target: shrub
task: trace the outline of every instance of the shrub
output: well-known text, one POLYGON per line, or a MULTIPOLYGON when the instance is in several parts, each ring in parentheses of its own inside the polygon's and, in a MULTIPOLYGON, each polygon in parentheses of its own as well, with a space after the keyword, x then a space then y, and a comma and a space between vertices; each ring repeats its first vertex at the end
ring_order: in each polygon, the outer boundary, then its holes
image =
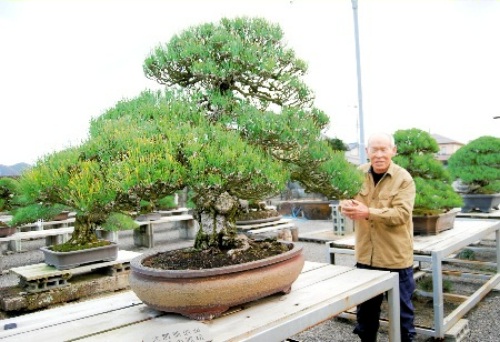
POLYGON ((463 146, 452 155, 448 161, 448 169, 451 175, 459 180, 465 185, 462 191, 468 193, 487 194, 500 193, 500 138, 489 136, 483 136, 473 140, 463 146))
POLYGON ((462 198, 455 192, 451 184, 452 180, 450 174, 440 162, 434 158, 434 154, 439 151, 439 147, 435 139, 428 133, 419 129, 413 128, 411 129, 399 130, 394 133, 394 138, 399 153, 393 158, 394 162, 406 169, 412 176, 415 182, 416 188, 416 194, 414 208, 414 214, 421 215, 430 215, 442 213, 461 206, 463 202, 462 198))

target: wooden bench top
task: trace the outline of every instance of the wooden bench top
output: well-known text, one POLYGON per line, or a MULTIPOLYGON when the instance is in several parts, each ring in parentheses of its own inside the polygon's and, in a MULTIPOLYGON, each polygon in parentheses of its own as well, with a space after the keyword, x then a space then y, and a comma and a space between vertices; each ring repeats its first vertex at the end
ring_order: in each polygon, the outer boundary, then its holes
MULTIPOLYGON (((442 252, 455 249, 455 250, 479 240, 500 229, 500 220, 470 219, 456 219, 454 224, 454 228, 449 230, 444 231, 436 235, 414 236, 414 254, 418 254, 429 255, 433 252, 442 252)), ((354 249, 355 243, 355 238, 353 234, 348 237, 329 242, 329 247, 337 248, 354 249)))
MULTIPOLYGON (((126 341, 153 341, 155 336, 161 338, 162 334, 177 329, 181 332, 189 327, 203 326, 205 341, 241 341, 245 340, 264 341, 275 341, 282 340, 334 316, 359 303, 391 289, 398 285, 396 276, 387 272, 357 269, 341 266, 306 262, 301 274, 292 286, 292 290, 288 295, 277 294, 236 307, 221 317, 208 321, 194 321, 177 314, 170 314, 151 309, 141 302, 132 291, 126 291, 84 302, 72 303, 59 307, 7 319, 0 321, 1 326, 8 324, 16 324, 17 328, 0 331, 0 339, 6 339, 10 341, 53 340, 126 341)), ((399 317, 399 310, 394 310, 394 317, 399 317)), ((393 320, 393 324, 399 326, 399 320, 393 320)))

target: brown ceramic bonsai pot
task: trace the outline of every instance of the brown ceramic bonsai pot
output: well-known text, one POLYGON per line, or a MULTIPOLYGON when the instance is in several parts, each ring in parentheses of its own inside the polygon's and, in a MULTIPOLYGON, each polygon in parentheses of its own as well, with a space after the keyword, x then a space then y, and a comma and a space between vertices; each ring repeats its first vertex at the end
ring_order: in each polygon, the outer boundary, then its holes
POLYGON ((292 283, 298 278, 304 264, 304 257, 302 253, 302 248, 292 243, 292 248, 287 252, 264 259, 247 263, 218 268, 195 270, 163 270, 146 267, 142 265, 142 260, 158 253, 153 251, 134 258, 131 262, 131 272, 129 278, 130 287, 141 300, 150 307, 161 311, 178 313, 190 318, 198 320, 209 320, 219 316, 231 307, 265 297, 277 293, 290 293, 292 283))
POLYGON ((17 230, 16 227, 11 227, 7 225, 0 221, 0 237, 6 237, 16 233, 17 230))
POLYGON ((15 227, 0 227, 0 237, 5 237, 9 236, 13 234, 17 231, 15 227))
POLYGON ((413 215, 412 218, 413 223, 414 235, 436 235, 439 233, 453 228, 455 219, 460 209, 452 209, 445 213, 437 215, 413 215))
POLYGON ((53 217, 52 218, 51 220, 54 221, 61 221, 69 219, 70 215, 70 212, 68 211, 63 211, 53 217))

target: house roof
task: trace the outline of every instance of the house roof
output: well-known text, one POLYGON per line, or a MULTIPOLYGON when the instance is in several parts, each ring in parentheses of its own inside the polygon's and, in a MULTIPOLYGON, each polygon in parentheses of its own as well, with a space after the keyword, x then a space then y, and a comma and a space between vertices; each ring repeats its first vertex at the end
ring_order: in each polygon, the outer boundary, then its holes
POLYGON ((353 142, 355 143, 348 143, 347 146, 348 151, 350 151, 358 148, 359 147, 359 143, 357 142, 353 142))
POLYGON ((432 137, 436 140, 438 144, 454 144, 465 145, 462 143, 457 141, 441 135, 437 134, 431 134, 432 137))

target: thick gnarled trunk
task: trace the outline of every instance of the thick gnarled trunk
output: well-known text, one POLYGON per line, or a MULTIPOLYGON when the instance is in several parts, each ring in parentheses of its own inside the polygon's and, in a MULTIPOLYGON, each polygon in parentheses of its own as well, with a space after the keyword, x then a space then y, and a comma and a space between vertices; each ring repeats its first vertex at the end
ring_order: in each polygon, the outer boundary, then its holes
POLYGON ((94 243, 98 240, 95 234, 95 224, 91 222, 86 216, 77 215, 75 219, 74 230, 70 239, 66 244, 78 246, 83 246, 94 243))
POLYGON ((211 248, 222 249, 231 249, 238 246, 237 234, 235 224, 235 214, 239 207, 239 203, 237 199, 225 192, 218 196, 210 205, 208 210, 200 211, 198 219, 200 224, 200 228, 196 237, 194 247, 200 249, 207 249, 211 248))

